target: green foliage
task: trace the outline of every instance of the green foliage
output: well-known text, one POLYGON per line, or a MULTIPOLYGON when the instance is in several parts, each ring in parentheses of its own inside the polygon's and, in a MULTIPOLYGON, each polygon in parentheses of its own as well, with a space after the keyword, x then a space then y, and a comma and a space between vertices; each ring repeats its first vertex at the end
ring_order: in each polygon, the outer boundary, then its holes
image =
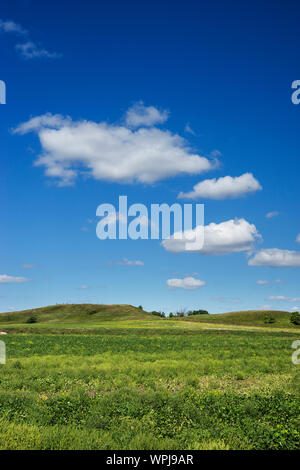
POLYGON ((209 314, 209 312, 208 311, 199 309, 200 310, 196 310, 188 311, 187 315, 189 316, 194 315, 198 315, 209 314))
POLYGON ((36 316, 30 316, 26 321, 26 323, 31 324, 37 323, 37 321, 38 321, 36 316))
POLYGON ((265 314, 264 321, 265 324, 271 324, 275 323, 276 319, 275 321, 274 315, 273 317, 271 314, 265 314))
POLYGON ((70 334, 69 329, 62 329, 60 334, 9 334, 6 338, 8 361, 1 369, 0 408, 0 449, 151 449, 183 449, 298 449, 300 440, 297 419, 299 415, 299 393, 293 381, 298 372, 290 363, 291 339, 295 336, 263 328, 257 331, 206 330, 198 327, 188 329, 185 322, 177 319, 159 322, 152 319, 153 328, 139 328, 134 321, 131 328, 124 328, 121 320, 115 328, 91 329, 90 334, 70 334), (270 355, 270 345, 277 354, 270 355), (161 328, 154 328, 158 324, 162 324, 161 328))
POLYGON ((299 312, 293 312, 290 318, 290 322, 295 325, 300 325, 300 316, 299 312))

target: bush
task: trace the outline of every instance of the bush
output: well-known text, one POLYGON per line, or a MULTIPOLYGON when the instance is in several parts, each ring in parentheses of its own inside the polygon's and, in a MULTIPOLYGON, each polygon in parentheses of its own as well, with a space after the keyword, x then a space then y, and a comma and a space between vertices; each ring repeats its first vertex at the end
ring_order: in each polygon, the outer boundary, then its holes
POLYGON ((165 313, 164 312, 152 311, 151 314, 157 316, 161 317, 165 317, 165 313))
POLYGON ((35 316, 32 316, 27 319, 26 323, 30 324, 37 323, 38 320, 37 319, 35 316))
POLYGON ((198 310, 189 311, 187 314, 188 316, 193 315, 209 314, 209 312, 205 310, 200 309, 198 310))
POLYGON ((300 325, 300 316, 299 312, 296 312, 292 313, 292 314, 290 318, 290 322, 296 325, 300 325))
POLYGON ((272 315, 268 314, 266 314, 264 318, 264 323, 266 324, 270 324, 275 323, 276 320, 275 319, 272 315))
POLYGON ((138 308, 142 310, 143 310, 143 306, 141 305, 139 305, 138 308))

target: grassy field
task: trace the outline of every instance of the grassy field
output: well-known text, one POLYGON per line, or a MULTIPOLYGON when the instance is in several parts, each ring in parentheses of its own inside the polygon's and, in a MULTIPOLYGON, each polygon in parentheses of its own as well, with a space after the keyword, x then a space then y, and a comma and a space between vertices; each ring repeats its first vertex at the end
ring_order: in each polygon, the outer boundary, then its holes
POLYGON ((251 323, 246 311, 247 322, 234 324, 231 313, 230 321, 216 324, 213 318, 199 321, 180 319, 159 319, 131 306, 55 306, 33 311, 1 315, 0 330, 9 332, 4 338, 7 350, 7 365, 0 365, 0 449, 237 449, 299 449, 299 367, 291 362, 292 342, 299 337, 299 329, 278 318, 278 329, 271 325, 257 326, 257 319, 251 323), (28 317, 35 314, 39 323, 27 324, 28 317))

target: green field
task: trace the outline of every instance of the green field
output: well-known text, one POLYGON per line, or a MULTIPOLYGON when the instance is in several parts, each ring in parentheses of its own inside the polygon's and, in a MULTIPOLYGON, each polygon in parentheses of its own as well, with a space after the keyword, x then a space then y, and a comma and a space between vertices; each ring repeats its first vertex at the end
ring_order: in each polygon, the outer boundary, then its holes
POLYGON ((0 315, 0 330, 9 333, 0 338, 6 342, 7 364, 0 366, 0 449, 183 449, 296 449, 300 447, 299 414, 299 367, 291 362, 293 340, 300 339, 300 328, 289 323, 285 312, 278 312, 275 324, 265 325, 258 311, 251 320, 248 312, 220 315, 203 315, 185 319, 162 319, 130 306, 91 306, 65 305, 0 315), (36 316, 37 323, 27 323, 29 316, 36 316))

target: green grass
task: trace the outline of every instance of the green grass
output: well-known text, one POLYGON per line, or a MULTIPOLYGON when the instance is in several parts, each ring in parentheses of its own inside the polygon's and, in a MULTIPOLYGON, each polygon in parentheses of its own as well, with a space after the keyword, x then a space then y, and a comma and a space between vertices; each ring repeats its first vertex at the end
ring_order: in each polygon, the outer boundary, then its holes
POLYGON ((163 328, 122 328, 120 320, 113 328, 91 328, 89 334, 66 334, 62 328, 59 334, 48 334, 46 327, 43 334, 35 334, 34 329, 22 334, 9 334, 4 338, 7 349, 7 364, 1 366, 0 387, 0 449, 295 449, 299 447, 300 437, 297 421, 299 417, 299 370, 291 361, 293 334, 276 331, 207 330, 200 328, 184 329, 184 322, 163 328))
POLYGON ((162 319, 129 305, 58 305, 1 315, 1 329, 9 334, 0 338, 6 342, 7 365, 0 365, 0 449, 167 449, 298 449, 300 440, 299 425, 299 367, 291 363, 292 341, 298 337, 299 328, 289 323, 289 314, 285 312, 271 312, 276 318, 276 326, 263 323, 264 312, 236 312, 219 315, 202 315, 181 319, 162 319), (37 323, 27 324, 29 316, 37 317, 37 323))
POLYGON ((27 310, 22 311, 10 312, 0 314, 0 324, 22 324, 27 322, 30 317, 35 317, 38 323, 80 323, 86 323, 103 321, 142 320, 149 319, 158 321, 161 319, 131 305, 120 305, 116 304, 112 305, 82 304, 58 304, 56 305, 27 310))
MULTIPOLYGON (((186 317, 184 320, 192 321, 197 322, 204 322, 237 325, 267 326, 272 328, 281 327, 286 327, 293 328, 293 324, 290 323, 291 313, 285 311, 267 310, 269 311, 261 310, 257 311, 253 310, 251 311, 242 311, 232 312, 221 314, 198 315, 186 317), (270 316, 274 318, 275 322, 271 324, 266 324, 265 319, 266 315, 270 316)), ((295 329, 300 327, 295 325, 295 329)))

